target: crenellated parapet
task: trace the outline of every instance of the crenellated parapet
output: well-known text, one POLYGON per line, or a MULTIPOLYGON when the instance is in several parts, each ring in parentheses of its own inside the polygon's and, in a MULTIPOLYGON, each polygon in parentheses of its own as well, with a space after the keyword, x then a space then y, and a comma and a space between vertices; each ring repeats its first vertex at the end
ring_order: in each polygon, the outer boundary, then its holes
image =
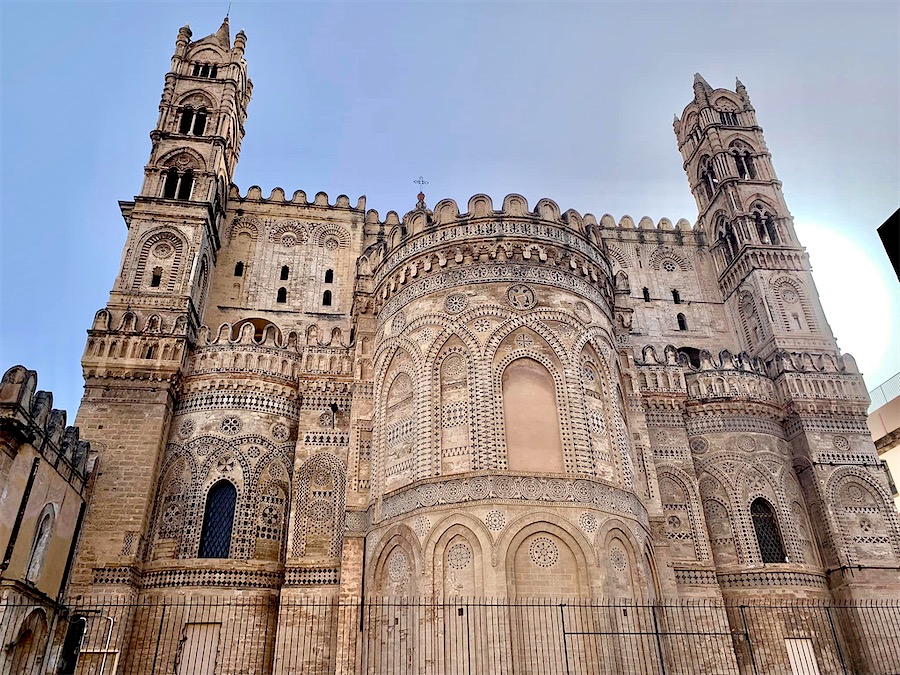
POLYGON ((0 381, 0 429, 3 435, 2 445, 6 452, 15 454, 15 448, 26 443, 34 447, 81 495, 84 491, 88 472, 87 466, 91 443, 80 439, 79 427, 67 425, 66 411, 52 408, 53 397, 51 392, 37 390, 37 373, 18 365, 7 370, 0 381))

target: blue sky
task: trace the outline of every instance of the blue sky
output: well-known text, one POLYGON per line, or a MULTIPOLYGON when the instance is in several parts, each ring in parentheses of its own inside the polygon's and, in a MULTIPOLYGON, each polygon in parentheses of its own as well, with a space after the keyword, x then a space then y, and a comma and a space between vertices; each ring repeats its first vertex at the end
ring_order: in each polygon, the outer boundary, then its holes
MULTIPOLYGON (((732 87, 737 74, 750 92, 800 237, 810 253, 826 313, 842 349, 855 355, 871 388, 900 370, 900 288, 874 231, 900 202, 900 5, 893 3, 449 3, 262 3, 238 1, 231 6, 231 30, 245 29, 253 94, 236 182, 244 191, 251 185, 336 194, 367 195, 369 208, 405 212, 415 204, 416 176, 426 175, 428 202, 486 192, 498 202, 509 191, 524 194, 531 204, 548 195, 564 209, 638 217, 697 218, 670 124, 691 98, 692 73, 700 71, 713 86, 732 87)), ((179 26, 190 22, 195 39, 217 30, 228 3, 87 3, 3 2, 0 6, 2 117, 0 124, 0 366, 22 363, 39 372, 39 382, 73 418, 83 387, 79 362, 91 317, 104 304, 118 269, 126 231, 116 204, 139 191, 162 87, 179 26)))

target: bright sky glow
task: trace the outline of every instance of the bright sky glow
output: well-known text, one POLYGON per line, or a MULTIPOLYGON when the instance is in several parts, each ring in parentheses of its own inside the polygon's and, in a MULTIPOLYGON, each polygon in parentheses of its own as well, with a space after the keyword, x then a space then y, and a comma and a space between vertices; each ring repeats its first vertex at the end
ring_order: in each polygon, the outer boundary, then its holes
MULTIPOLYGON (((699 70, 713 87, 732 87, 737 74, 749 90, 802 241, 809 249, 826 314, 842 349, 854 355, 872 388, 900 370, 900 289, 875 230, 897 208, 900 191, 900 6, 896 3, 524 3, 261 3, 236 0, 231 9, 232 32, 243 28, 248 36, 247 57, 254 89, 236 181, 243 191, 258 183, 266 196, 273 187, 368 197, 369 208, 403 213, 414 206, 418 175, 428 178, 428 203, 451 196, 463 205, 473 193, 486 192, 498 203, 509 192, 522 193, 532 205, 543 196, 584 213, 696 219, 671 124, 692 97, 692 75, 699 70)), ((79 364, 91 318, 106 301, 119 267, 126 231, 116 204, 138 192, 178 27, 189 22, 197 39, 217 30, 227 5, 225 0, 211 4, 130 2, 82 3, 0 2, 2 220, 0 228, 0 367, 21 363, 39 372, 39 387, 55 392, 55 405, 75 414, 83 384, 79 364)))

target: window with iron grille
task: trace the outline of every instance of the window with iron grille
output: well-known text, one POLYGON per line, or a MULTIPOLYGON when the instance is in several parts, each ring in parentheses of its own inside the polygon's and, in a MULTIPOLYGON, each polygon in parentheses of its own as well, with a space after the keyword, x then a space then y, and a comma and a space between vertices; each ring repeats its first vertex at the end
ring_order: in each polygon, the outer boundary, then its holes
POLYGON ((212 487, 208 494, 202 530, 199 558, 229 558, 236 500, 236 489, 228 480, 221 480, 212 487))
POLYGON ((786 562, 786 556, 775 513, 771 505, 765 499, 758 498, 752 502, 750 510, 761 558, 763 563, 781 563, 786 562))

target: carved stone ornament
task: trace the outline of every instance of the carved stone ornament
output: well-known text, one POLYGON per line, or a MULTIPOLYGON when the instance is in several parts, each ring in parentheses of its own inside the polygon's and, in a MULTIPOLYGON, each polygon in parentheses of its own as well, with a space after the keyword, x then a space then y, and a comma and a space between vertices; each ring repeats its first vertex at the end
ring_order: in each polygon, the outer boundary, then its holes
POLYGON ((465 310, 469 303, 468 299, 465 295, 458 293, 448 295, 445 299, 444 306, 446 311, 451 314, 457 314, 465 310))
POLYGON ((514 284, 507 289, 507 300, 510 306, 520 310, 525 310, 530 309, 536 305, 536 297, 534 291, 528 286, 524 284, 514 284))

